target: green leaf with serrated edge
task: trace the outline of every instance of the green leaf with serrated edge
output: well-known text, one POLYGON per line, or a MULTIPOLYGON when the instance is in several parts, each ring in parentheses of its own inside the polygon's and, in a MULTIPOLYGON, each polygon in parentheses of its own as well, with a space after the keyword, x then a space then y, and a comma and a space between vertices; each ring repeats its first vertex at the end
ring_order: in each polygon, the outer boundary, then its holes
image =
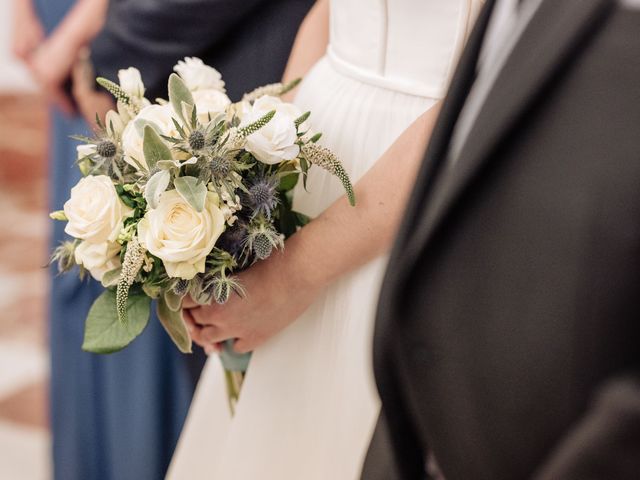
POLYGON ((172 311, 165 302, 164 297, 161 296, 158 300, 157 311, 158 317, 161 323, 175 344, 182 353, 192 353, 192 341, 182 317, 182 311, 172 311))
POLYGON ((174 180, 174 184, 177 191, 183 199, 191 205, 197 212, 201 212, 204 208, 207 193, 207 189, 204 183, 199 181, 197 178, 189 176, 182 177, 179 177, 174 180))
POLYGON ((191 93, 182 79, 176 74, 172 73, 169 78, 168 85, 169 99, 175 113, 179 115, 183 121, 187 122, 183 115, 182 104, 183 102, 190 105, 194 105, 195 103, 191 93))
MULTIPOLYGON (((185 295, 178 295, 172 290, 165 290, 163 295, 166 303, 169 309, 175 312, 181 310, 182 306, 182 300, 185 295)), ((185 294, 186 296, 186 291, 185 294)))
POLYGON ((157 162, 161 160, 168 160, 172 159, 171 151, 158 134, 151 126, 145 126, 143 140, 143 150, 148 169, 151 170, 155 167, 157 162))
POLYGON ((148 323, 150 314, 150 306, 151 300, 145 295, 129 295, 127 307, 128 322, 120 322, 117 315, 116 304, 116 294, 114 290, 106 290, 94 303, 90 310, 85 324, 84 341, 82 347, 84 351, 103 354, 117 352, 131 343, 136 337, 140 335, 148 323))
POLYGON ((119 281, 122 270, 120 266, 119 268, 106 272, 103 276, 101 282, 103 287, 107 288, 116 286, 119 281))
POLYGON ((161 196, 166 190, 170 182, 171 176, 170 172, 167 170, 161 170, 152 175, 145 187, 144 197, 149 207, 153 209, 157 208, 161 196))

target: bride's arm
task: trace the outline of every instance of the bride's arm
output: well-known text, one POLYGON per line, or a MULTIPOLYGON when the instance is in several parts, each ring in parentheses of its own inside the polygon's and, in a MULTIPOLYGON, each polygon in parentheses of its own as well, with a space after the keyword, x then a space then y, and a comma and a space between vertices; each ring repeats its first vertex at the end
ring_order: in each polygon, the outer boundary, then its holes
MULTIPOLYGON (((304 77, 313 65, 325 54, 329 40, 329 0, 318 0, 311 9, 300 26, 295 39, 292 49, 283 77, 283 82, 286 83, 296 79, 304 77)), ((295 93, 295 89, 284 96, 282 100, 291 101, 295 93)))
MULTIPOLYGON (((287 240, 284 254, 275 254, 240 274, 240 279, 248 294, 243 300, 234 295, 225 306, 212 305, 185 310, 185 318, 195 341, 210 350, 212 344, 230 338, 237 338, 236 350, 242 352, 250 351, 294 321, 314 300, 321 291, 338 277, 364 264, 389 250, 399 224, 420 163, 440 108, 435 107, 425 113, 410 126, 355 186, 357 206, 352 208, 345 198, 341 198, 317 218, 287 240)), ((189 301, 185 307, 195 307, 189 301)))

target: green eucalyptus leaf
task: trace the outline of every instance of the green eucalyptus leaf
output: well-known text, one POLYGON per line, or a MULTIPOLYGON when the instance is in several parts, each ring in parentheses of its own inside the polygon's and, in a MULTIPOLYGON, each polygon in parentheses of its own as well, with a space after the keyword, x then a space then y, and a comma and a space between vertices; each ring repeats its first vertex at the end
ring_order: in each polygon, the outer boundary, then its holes
POLYGON ((177 74, 173 73, 169 78, 168 85, 169 95, 169 99, 175 113, 179 115, 183 121, 187 121, 184 116, 182 104, 185 103, 189 105, 194 105, 195 103, 191 93, 182 79, 177 74))
POLYGON ((160 170, 151 176, 145 187, 144 196, 150 208, 154 209, 158 207, 159 201, 161 196, 166 190, 170 182, 171 176, 170 172, 167 170, 160 170))
POLYGON ((120 267, 113 270, 111 270, 105 273, 104 274, 101 281, 103 287, 107 288, 116 286, 119 281, 122 270, 122 268, 120 267))
POLYGON ((183 177, 179 177, 174 180, 174 184, 177 191, 185 201, 189 203, 197 212, 201 212, 204 208, 207 192, 206 186, 202 181, 201 183, 197 177, 185 176, 183 177))
POLYGON ((158 301, 158 306, 157 311, 159 320, 175 344, 182 353, 192 353, 192 341, 182 317, 182 311, 172 311, 165 302, 164 297, 161 296, 158 301))
POLYGON ((116 291, 107 289, 94 303, 90 310, 85 324, 84 341, 82 346, 83 350, 94 353, 111 353, 119 351, 131 343, 136 337, 140 335, 148 323, 150 312, 150 298, 145 295, 130 295, 127 304, 127 322, 121 322, 118 318, 116 307, 116 291))
POLYGON ((171 151, 153 127, 148 125, 144 127, 143 146, 143 150, 146 162, 150 171, 152 170, 160 160, 168 160, 172 159, 171 151))
POLYGON ((281 191, 287 191, 291 190, 295 187, 298 182, 299 175, 297 172, 293 172, 290 174, 286 175, 281 178, 279 187, 281 191))

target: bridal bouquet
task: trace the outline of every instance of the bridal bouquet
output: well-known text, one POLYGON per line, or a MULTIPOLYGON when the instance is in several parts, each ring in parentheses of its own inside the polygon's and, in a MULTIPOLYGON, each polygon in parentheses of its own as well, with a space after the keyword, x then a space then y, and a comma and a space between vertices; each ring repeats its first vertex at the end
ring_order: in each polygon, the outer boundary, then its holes
MULTIPOLYGON (((231 104, 219 73, 196 58, 187 58, 176 65, 168 83, 168 101, 151 102, 144 97, 145 89, 139 72, 133 68, 119 71, 119 85, 101 78, 97 81, 117 99, 117 111, 110 111, 93 138, 79 137, 77 163, 84 177, 74 186, 63 210, 52 213, 51 218, 67 222, 65 231, 75 239, 61 244, 52 255, 63 273, 79 265, 81 275, 88 273, 106 288, 95 302, 86 319, 83 350, 107 354, 124 348, 143 332, 150 319, 151 300, 156 298, 158 318, 180 351, 191 352, 192 344, 181 314, 182 299, 188 294, 199 304, 225 303, 232 293, 245 294, 233 274, 283 248, 284 239, 309 220, 292 209, 292 191, 300 178, 305 184, 308 171, 315 166, 328 170, 342 182, 352 205, 355 201, 352 186, 343 166, 332 152, 316 143, 321 134, 311 132, 309 114, 278 98, 296 85, 271 84, 246 94, 241 102, 231 104)), ((246 367, 246 357, 234 355, 228 344, 221 356, 226 369, 239 372, 246 367)))

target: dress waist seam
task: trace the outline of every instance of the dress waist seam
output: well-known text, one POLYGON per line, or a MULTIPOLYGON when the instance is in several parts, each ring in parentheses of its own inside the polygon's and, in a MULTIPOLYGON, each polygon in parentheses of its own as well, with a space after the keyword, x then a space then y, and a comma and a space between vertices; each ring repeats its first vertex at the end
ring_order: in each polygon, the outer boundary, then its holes
POLYGON ((362 68, 351 63, 340 57, 333 48, 329 45, 326 53, 326 57, 332 68, 341 74, 367 84, 393 91, 419 97, 424 97, 434 99, 441 99, 446 95, 446 90, 444 87, 409 81, 388 78, 362 68))

